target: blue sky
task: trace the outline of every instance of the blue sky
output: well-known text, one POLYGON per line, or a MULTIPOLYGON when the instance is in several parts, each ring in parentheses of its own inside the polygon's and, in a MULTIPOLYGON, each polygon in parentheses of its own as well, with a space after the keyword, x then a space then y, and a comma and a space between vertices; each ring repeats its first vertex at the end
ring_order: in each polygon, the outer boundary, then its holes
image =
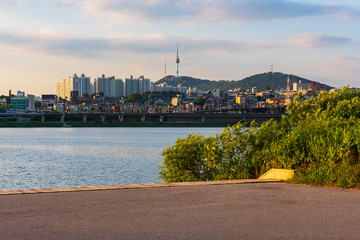
POLYGON ((239 80, 250 75, 269 71, 272 64, 275 71, 292 74, 318 81, 337 87, 347 85, 360 87, 360 33, 359 29, 360 11, 360 0, 288 0, 93 0, 0 0, 0 67, 1 75, 0 94, 7 94, 9 89, 13 91, 22 90, 30 94, 55 93, 56 83, 74 73, 86 75, 95 78, 103 74, 120 78, 143 75, 155 81, 164 76, 164 62, 167 61, 167 73, 175 75, 176 44, 179 44, 180 58, 180 75, 184 75, 213 80, 239 80))

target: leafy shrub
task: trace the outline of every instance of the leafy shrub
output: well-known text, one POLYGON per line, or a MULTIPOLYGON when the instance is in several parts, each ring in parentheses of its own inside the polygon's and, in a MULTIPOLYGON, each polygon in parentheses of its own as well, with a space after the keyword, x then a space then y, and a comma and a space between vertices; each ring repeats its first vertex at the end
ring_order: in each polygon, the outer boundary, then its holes
POLYGON ((288 115, 279 122, 272 120, 267 121, 258 128, 252 126, 246 130, 240 122, 234 126, 225 128, 220 134, 206 138, 200 135, 190 135, 186 138, 178 139, 174 146, 168 148, 163 152, 164 160, 161 166, 160 176, 165 182, 184 181, 195 181, 252 178, 257 178, 271 168, 275 167, 295 170, 294 182, 321 185, 326 185, 346 188, 359 187, 360 179, 360 93, 351 91, 348 87, 334 93, 329 92, 302 102, 301 96, 297 96, 288 108, 288 115))

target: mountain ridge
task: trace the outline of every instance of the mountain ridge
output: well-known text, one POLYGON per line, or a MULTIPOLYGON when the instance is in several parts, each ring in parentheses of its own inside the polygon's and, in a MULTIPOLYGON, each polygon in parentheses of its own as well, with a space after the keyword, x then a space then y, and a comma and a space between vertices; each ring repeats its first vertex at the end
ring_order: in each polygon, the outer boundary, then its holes
MULTIPOLYGON (((182 86, 194 88, 205 91, 209 90, 218 89, 225 91, 238 88, 250 89, 254 87, 260 89, 264 89, 269 88, 275 90, 286 89, 287 79, 288 75, 280 72, 268 72, 266 73, 261 73, 257 74, 244 78, 240 80, 210 80, 190 77, 188 76, 175 77, 170 75, 155 82, 155 84, 167 83, 169 85, 175 85, 181 84, 182 86)), ((312 83, 322 84, 322 83, 304 78, 291 74, 289 74, 290 79, 291 89, 294 82, 299 83, 300 80, 303 83, 312 83)), ((329 86, 325 84, 327 91, 334 87, 329 86)))

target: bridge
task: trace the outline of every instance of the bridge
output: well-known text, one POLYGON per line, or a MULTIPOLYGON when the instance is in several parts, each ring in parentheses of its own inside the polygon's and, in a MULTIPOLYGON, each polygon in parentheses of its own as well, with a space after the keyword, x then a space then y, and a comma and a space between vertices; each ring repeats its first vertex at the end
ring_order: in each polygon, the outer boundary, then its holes
POLYGON ((145 122, 157 122, 161 123, 165 122, 182 123, 236 123, 240 121, 245 122, 250 122, 254 121, 258 123, 262 123, 270 119, 280 121, 281 117, 285 113, 0 113, 0 119, 10 120, 20 122, 75 122, 145 122))

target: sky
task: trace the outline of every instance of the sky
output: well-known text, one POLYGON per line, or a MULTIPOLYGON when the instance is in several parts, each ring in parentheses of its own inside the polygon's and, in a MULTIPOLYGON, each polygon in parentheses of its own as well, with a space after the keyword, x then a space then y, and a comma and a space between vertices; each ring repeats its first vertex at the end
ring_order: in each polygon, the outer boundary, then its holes
POLYGON ((240 80, 251 75, 270 71, 273 64, 274 71, 295 75, 337 87, 348 85, 352 87, 360 87, 360 0, 354 0, 110 0, 0 0, 0 71, 1 75, 0 94, 7 95, 10 88, 13 93, 19 90, 36 95, 56 93, 56 83, 74 74, 84 74, 92 79, 103 75, 124 79, 132 75, 136 77, 143 75, 155 82, 165 75, 165 61, 168 75, 176 75, 176 49, 179 45, 180 75, 212 80, 240 80))

